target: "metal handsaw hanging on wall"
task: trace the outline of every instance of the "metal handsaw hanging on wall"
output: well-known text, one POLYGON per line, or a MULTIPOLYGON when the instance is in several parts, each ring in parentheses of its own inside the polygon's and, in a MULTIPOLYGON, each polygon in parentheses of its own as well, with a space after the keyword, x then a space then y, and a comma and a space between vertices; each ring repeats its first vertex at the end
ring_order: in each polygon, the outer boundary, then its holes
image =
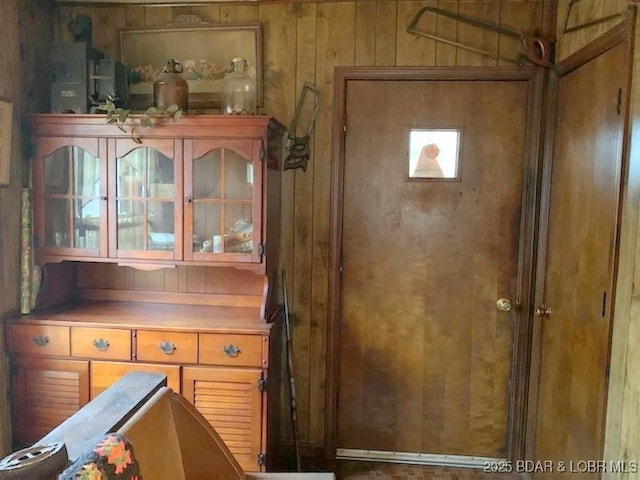
POLYGON ((296 110, 288 132, 286 148, 289 152, 284 162, 283 170, 290 169, 301 168, 306 171, 308 161, 310 157, 309 142, 311 133, 313 129, 320 105, 320 91, 309 82, 305 82, 303 86, 296 106, 296 110))
POLYGON ((555 39, 544 38, 536 34, 530 35, 483 20, 467 16, 436 7, 427 6, 420 9, 407 27, 407 32, 470 51, 499 60, 504 60, 518 64, 522 64, 524 60, 538 66, 551 67, 553 60, 553 53, 552 49, 555 39), (520 44, 520 55, 516 58, 507 57, 495 52, 489 51, 448 38, 428 32, 417 27, 421 17, 428 13, 443 16, 464 24, 501 34, 516 39, 520 44))

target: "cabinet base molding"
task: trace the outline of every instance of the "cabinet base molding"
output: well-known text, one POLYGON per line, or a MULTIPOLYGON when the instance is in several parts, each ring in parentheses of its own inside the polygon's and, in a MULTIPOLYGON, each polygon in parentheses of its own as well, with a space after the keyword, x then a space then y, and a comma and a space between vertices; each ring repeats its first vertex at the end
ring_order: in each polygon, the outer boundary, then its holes
POLYGON ((421 465, 441 466, 452 467, 482 469, 489 465, 494 465, 506 462, 507 459, 471 456, 438 454, 384 451, 337 448, 336 451, 336 459, 341 460, 367 461, 376 462, 401 463, 421 465))

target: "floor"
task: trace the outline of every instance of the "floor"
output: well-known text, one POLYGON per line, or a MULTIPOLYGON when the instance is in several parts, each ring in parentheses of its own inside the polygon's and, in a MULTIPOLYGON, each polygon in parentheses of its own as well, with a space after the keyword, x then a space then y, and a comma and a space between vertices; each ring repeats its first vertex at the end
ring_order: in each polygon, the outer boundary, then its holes
POLYGON ((339 462, 336 468, 336 476, 338 480, 497 480, 524 480, 526 476, 519 474, 509 474, 487 473, 479 470, 464 468, 433 467, 401 464, 360 462, 339 462))

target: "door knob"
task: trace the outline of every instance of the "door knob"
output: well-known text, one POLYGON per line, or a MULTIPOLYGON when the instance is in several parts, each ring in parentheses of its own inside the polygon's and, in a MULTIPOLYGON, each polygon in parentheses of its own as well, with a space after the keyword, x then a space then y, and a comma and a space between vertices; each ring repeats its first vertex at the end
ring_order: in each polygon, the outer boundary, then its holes
POLYGON ((496 306, 499 311, 508 312, 512 310, 512 303, 510 299, 505 298, 501 298, 496 302, 496 306))

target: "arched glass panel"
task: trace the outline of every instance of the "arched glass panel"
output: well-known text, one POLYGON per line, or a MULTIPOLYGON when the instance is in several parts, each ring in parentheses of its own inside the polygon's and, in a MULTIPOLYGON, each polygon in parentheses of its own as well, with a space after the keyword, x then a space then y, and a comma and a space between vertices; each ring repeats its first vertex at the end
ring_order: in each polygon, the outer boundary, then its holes
POLYGON ((117 213, 117 249, 122 250, 173 250, 175 246, 175 229, 174 225, 175 211, 175 185, 173 160, 149 147, 139 147, 117 159, 116 167, 117 183, 116 209, 117 213))
POLYGON ((45 247, 98 248, 100 239, 99 231, 100 225, 100 160, 78 146, 65 146, 44 157, 44 181, 45 199, 44 203, 45 215, 45 247))
POLYGON ((222 148, 213 150, 194 161, 192 182, 194 186, 193 211, 193 248, 194 252, 229 253, 251 253, 253 249, 253 162, 231 149, 222 148))

